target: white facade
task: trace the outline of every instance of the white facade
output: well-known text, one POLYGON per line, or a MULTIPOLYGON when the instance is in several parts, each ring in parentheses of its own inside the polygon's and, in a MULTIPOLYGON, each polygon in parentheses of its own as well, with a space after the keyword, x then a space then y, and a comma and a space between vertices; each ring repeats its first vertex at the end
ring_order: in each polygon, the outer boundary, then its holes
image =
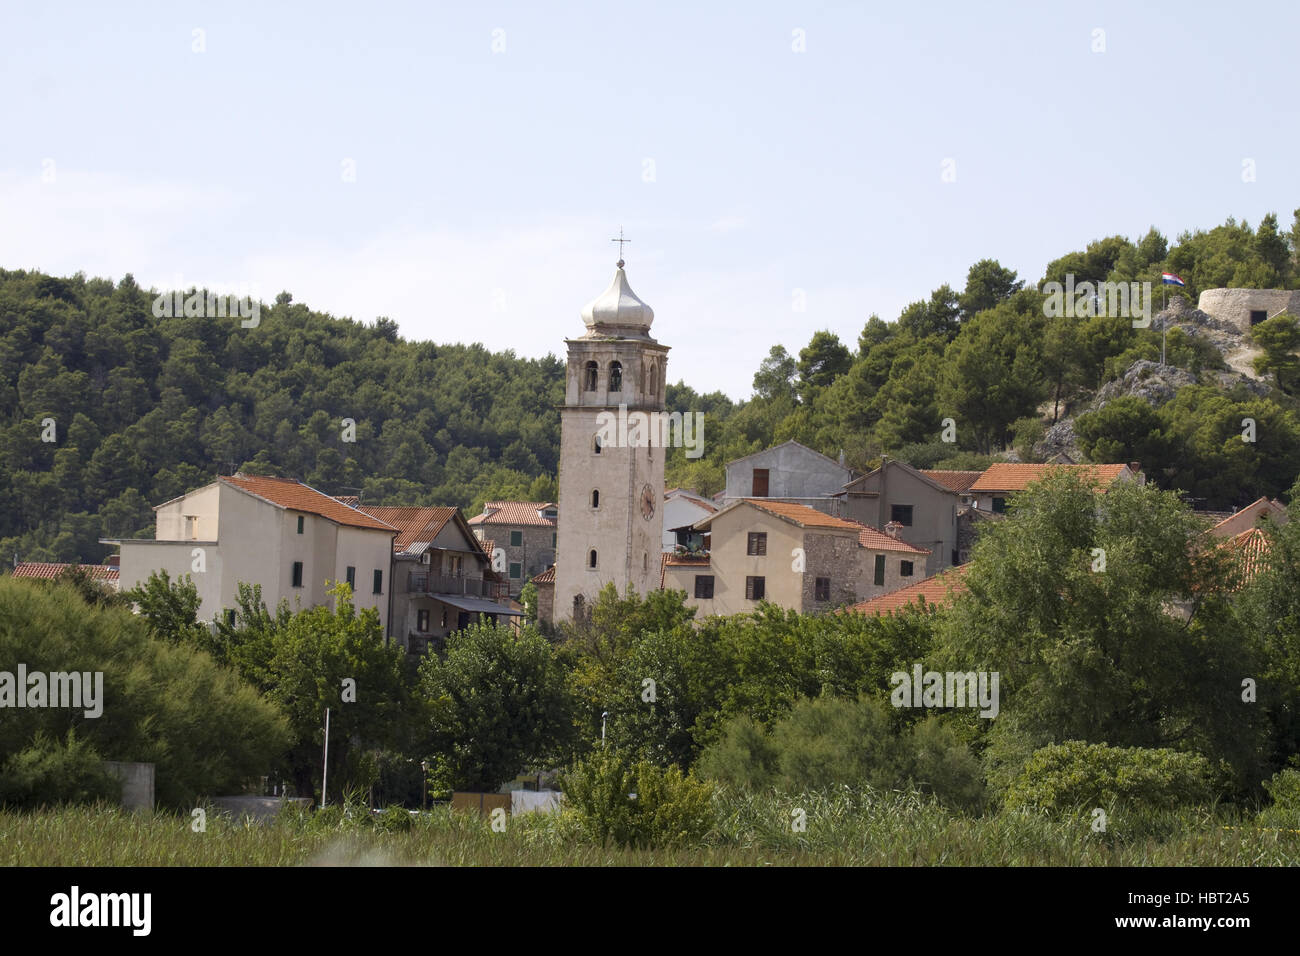
POLYGON ((374 607, 387 627, 393 530, 345 525, 317 513, 272 503, 223 479, 156 507, 156 539, 121 540, 120 585, 123 591, 146 582, 153 572, 165 569, 173 581, 189 574, 201 600, 198 619, 206 623, 235 608, 239 582, 260 585, 264 603, 273 610, 283 598, 295 609, 334 604, 326 589, 352 575, 355 608, 374 607), (377 592, 375 572, 380 572, 377 592))
POLYGON ((663 511, 663 526, 662 549, 665 553, 676 550, 677 536, 673 529, 691 526, 714 513, 718 509, 701 496, 681 489, 674 489, 665 496, 663 511))

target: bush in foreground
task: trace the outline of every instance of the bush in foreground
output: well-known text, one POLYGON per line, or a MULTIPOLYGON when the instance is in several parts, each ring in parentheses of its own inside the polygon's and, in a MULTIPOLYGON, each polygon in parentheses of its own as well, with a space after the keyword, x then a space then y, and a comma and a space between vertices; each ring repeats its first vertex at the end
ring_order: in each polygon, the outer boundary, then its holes
POLYGON ((572 812, 577 814, 583 836, 602 846, 612 843, 621 847, 651 848, 699 844, 714 826, 713 786, 683 773, 677 767, 661 768, 646 761, 629 762, 613 751, 601 751, 578 763, 561 777, 561 784, 572 812))

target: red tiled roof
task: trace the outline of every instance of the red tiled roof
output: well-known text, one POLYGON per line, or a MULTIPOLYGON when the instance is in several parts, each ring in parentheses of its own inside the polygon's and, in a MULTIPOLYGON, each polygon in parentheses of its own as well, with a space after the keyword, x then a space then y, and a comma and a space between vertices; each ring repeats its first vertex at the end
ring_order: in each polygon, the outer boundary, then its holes
POLYGON ((263 499, 281 508, 315 514, 340 525, 376 530, 395 531, 393 527, 363 512, 344 504, 338 500, 296 480, 275 477, 238 474, 232 476, 223 476, 218 480, 263 499))
POLYGON ((1238 557, 1241 566, 1243 583, 1252 579, 1263 569, 1269 550, 1269 544, 1267 536, 1261 528, 1255 527, 1242 532, 1227 540, 1224 545, 1238 557))
POLYGON ((360 510, 396 528, 399 532, 394 541, 394 552, 405 552, 412 545, 418 542, 431 543, 437 535, 456 514, 457 509, 450 507, 401 507, 367 506, 360 510))
POLYGON ((468 518, 468 524, 472 526, 491 524, 522 526, 537 526, 554 527, 556 523, 555 519, 544 518, 538 513, 546 509, 555 507, 554 502, 491 501, 484 504, 484 513, 468 518))
POLYGON ((963 578, 970 564, 952 567, 917 583, 849 607, 847 611, 866 614, 891 615, 912 604, 919 604, 923 597, 926 606, 943 606, 966 590, 963 578))
POLYGON ((877 551, 893 551, 929 555, 931 551, 913 545, 872 526, 856 522, 862 529, 859 534, 859 542, 862 547, 877 551))
POLYGON ((537 575, 531 579, 534 584, 547 584, 554 585, 555 581, 555 566, 553 565, 546 570, 537 575))
POLYGON ((980 477, 984 473, 977 471, 939 470, 917 469, 921 474, 952 491, 959 492, 970 490, 972 486, 980 477))
POLYGON ((359 496, 343 496, 334 496, 337 500, 351 507, 359 507, 359 496))
POLYGON ((970 491, 1019 491, 1055 470, 1078 471, 1086 476, 1090 476, 1095 486, 1102 489, 1115 481, 1127 465, 1075 465, 996 463, 987 468, 970 487, 970 491))
POLYGON ((660 590, 664 589, 666 581, 666 567, 671 566, 684 566, 709 567, 711 559, 709 555, 694 555, 678 554, 671 552, 663 552, 661 558, 661 571, 660 590))
POLYGON ((770 499, 754 498, 744 498, 743 500, 772 514, 789 519, 804 527, 827 528, 859 531, 862 526, 858 523, 834 517, 807 506, 770 499))
MULTIPOLYGON (((13 568, 12 575, 17 578, 53 580, 73 564, 67 563, 21 562, 13 568)), ((102 565, 83 564, 79 566, 94 580, 113 581, 119 580, 119 568, 102 565)))

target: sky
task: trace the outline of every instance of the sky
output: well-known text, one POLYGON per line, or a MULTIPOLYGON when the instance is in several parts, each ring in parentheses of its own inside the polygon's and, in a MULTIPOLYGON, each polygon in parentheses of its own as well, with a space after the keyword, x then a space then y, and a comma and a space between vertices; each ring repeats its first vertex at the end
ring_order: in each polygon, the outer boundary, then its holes
POLYGON ((317 310, 366 322, 387 315, 406 339, 477 343, 525 356, 564 355, 564 339, 584 333, 579 311, 611 281, 622 228, 629 284, 657 313, 651 334, 670 347, 669 380, 746 399, 757 366, 776 343, 796 354, 818 329, 830 329, 852 347, 870 314, 894 321, 903 307, 945 282, 961 289, 970 264, 988 256, 1036 281, 1049 261, 1109 234, 1139 238, 1152 224, 1167 235, 1276 212, 1285 230, 1300 202, 1300 121, 1293 47, 1300 20, 1298 3, 861 3, 759 2, 551 3, 23 3, 0 0, 0 268, 135 279, 158 290, 197 284, 272 300, 282 289, 317 310))

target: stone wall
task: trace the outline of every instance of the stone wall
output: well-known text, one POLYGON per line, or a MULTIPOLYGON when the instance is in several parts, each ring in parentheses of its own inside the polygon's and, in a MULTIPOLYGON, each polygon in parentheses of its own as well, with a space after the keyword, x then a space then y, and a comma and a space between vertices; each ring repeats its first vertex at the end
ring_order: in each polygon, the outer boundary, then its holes
POLYGON ((1300 316, 1300 291, 1241 289, 1212 289, 1201 292, 1197 308, 1216 319, 1227 322, 1244 333, 1251 329, 1251 311, 1263 311, 1269 319, 1283 311, 1289 311, 1292 315, 1300 316))

